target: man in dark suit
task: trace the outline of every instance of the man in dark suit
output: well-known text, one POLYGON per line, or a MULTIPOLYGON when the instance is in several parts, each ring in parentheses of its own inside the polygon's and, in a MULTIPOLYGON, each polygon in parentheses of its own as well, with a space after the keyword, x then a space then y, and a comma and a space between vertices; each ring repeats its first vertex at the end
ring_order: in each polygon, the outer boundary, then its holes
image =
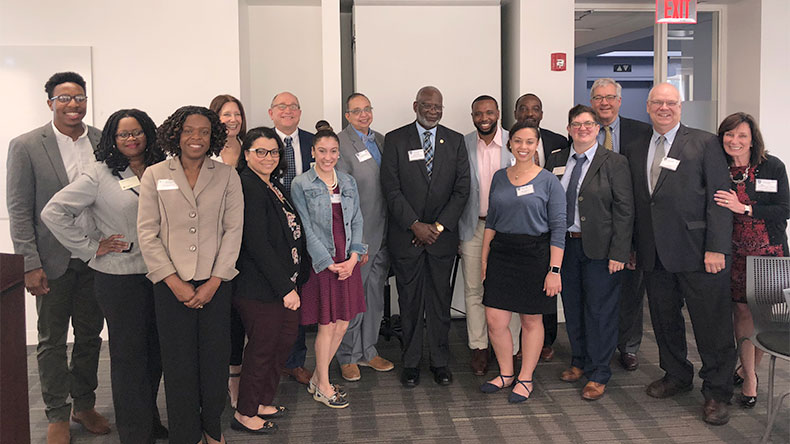
POLYGON ((680 94, 672 84, 663 83, 655 86, 648 95, 647 110, 653 125, 653 133, 647 145, 632 153, 629 158, 635 193, 637 266, 644 271, 651 318, 659 348, 660 366, 667 373, 647 387, 647 394, 658 399, 693 389, 694 369, 687 356, 684 318, 681 309, 685 302, 689 313, 702 366, 699 373, 703 381, 702 390, 705 400, 703 415, 705 422, 716 425, 725 424, 729 419, 727 404, 732 396, 735 353, 730 295, 730 266, 726 257, 731 251, 732 212, 715 204, 713 198, 716 191, 730 189, 728 169, 724 154, 715 135, 680 124, 681 112, 680 94))
MULTIPOLYGON (((599 78, 592 85, 590 103, 601 126, 597 139, 599 145, 628 157, 630 153, 646 145, 652 133, 652 128, 646 123, 620 116, 619 111, 622 101, 622 86, 611 78, 599 78)), ((643 323, 643 304, 645 291, 642 271, 635 269, 632 259, 622 273, 622 283, 620 305, 618 343, 619 361, 623 368, 629 371, 637 370, 639 362, 637 354, 641 343, 643 323)), ((622 174, 631 174, 623 170, 622 174)))
MULTIPOLYGON (((291 183, 294 177, 310 169, 313 162, 311 151, 314 134, 303 130, 298 127, 301 116, 301 108, 297 97, 289 92, 281 92, 274 96, 269 111, 269 115, 274 124, 275 130, 285 145, 285 155, 288 168, 280 179, 286 190, 290 193, 291 183)), ((306 386, 312 376, 312 371, 304 368, 307 349, 305 342, 305 331, 303 326, 299 325, 297 338, 286 364, 284 372, 306 386)))
POLYGON ((463 135, 438 124, 443 114, 443 96, 436 87, 427 86, 420 89, 413 104, 416 121, 388 133, 385 137, 381 173, 381 180, 388 207, 388 228, 387 241, 396 278, 403 332, 403 371, 400 382, 406 387, 413 387, 419 384, 419 364, 422 356, 423 340, 423 324, 427 329, 430 364, 436 382, 442 386, 452 383, 452 375, 448 367, 450 355, 448 340, 451 301, 450 278, 459 243, 458 222, 467 201, 470 186, 469 165, 463 135))
MULTIPOLYGON (((70 442, 69 416, 95 434, 105 434, 111 432, 107 420, 94 409, 97 384, 97 371, 104 318, 93 293, 93 272, 85 262, 74 256, 57 241, 40 217, 43 208, 55 193, 79 177, 85 165, 95 162, 93 154, 101 137, 100 131, 83 123, 87 108, 86 83, 79 74, 71 72, 55 73, 45 85, 48 106, 53 113, 52 121, 41 127, 15 138, 10 142, 7 165, 7 204, 10 222, 10 232, 15 252, 24 256, 25 268, 25 287, 36 299, 38 335, 37 358, 42 392, 48 421, 47 444, 70 442), (70 319, 74 327, 75 339, 71 362, 67 358, 67 335, 70 319)), ((95 232, 97 241, 100 237, 94 226, 85 225, 88 232, 95 232)))
MULTIPOLYGON (((540 166, 545 167, 546 161, 551 153, 555 152, 567 147, 569 142, 567 138, 561 135, 544 128, 539 127, 543 117, 542 102, 538 96, 532 93, 528 93, 523 95, 516 101, 514 113, 515 119, 519 122, 526 122, 540 128, 540 137, 536 161, 540 166)), ((540 359, 547 362, 552 360, 554 353, 552 346, 556 339, 558 328, 558 322, 557 313, 547 314, 543 316, 544 330, 544 345, 541 351, 540 359)))

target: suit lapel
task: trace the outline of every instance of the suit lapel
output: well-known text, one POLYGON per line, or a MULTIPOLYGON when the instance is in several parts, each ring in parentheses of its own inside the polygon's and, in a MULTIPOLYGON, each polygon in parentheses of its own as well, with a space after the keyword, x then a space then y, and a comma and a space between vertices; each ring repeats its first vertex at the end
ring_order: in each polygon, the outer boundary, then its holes
MULTIPOLYGON (((197 207, 195 196, 193 191, 189 184, 180 161, 178 157, 169 158, 169 166, 171 179, 176 183, 181 193, 193 207, 197 207)), ((201 181, 199 177, 198 182, 201 181)), ((202 170, 200 175, 202 176, 202 170)))
MULTIPOLYGON (((672 145, 666 155, 666 157, 671 157, 675 159, 681 159, 681 153, 682 147, 685 141, 686 131, 686 127, 681 124, 673 141, 672 145)), ((665 168, 661 168, 660 173, 653 191, 654 195, 660 188, 670 171, 665 168)))
MULTIPOLYGON (((441 171, 448 162, 446 160, 449 154, 446 148, 445 132, 443 126, 437 126, 437 130, 435 139, 434 154, 432 173, 432 180, 441 175, 441 171)), ((427 168, 426 170, 426 178, 427 176, 427 168)))
POLYGON ((42 143, 45 151, 57 176, 63 187, 67 186, 69 182, 63 159, 62 159, 55 134, 50 123, 44 127, 42 135, 42 143))
MULTIPOLYGON (((597 172, 605 161, 607 156, 609 155, 609 151, 605 149, 601 150, 601 149, 596 149, 596 153, 581 185, 579 191, 579 195, 584 190, 587 185, 591 182, 592 178, 597 172)), ((599 148, 604 148, 600 146, 599 146, 599 148)))
MULTIPOLYGON (((406 159, 409 163, 413 163, 408 158, 408 151, 418 149, 423 150, 422 141, 420 135, 418 135, 416 124, 412 124, 410 129, 408 132, 409 134, 407 142, 407 154, 406 159)), ((429 178, 428 180, 426 165, 424 161, 414 161, 415 166, 420 172, 426 183, 430 183, 429 178)), ((434 167, 436 167, 436 148, 434 148, 434 167)), ((437 142, 439 138, 439 132, 437 128, 437 142)))
POLYGON ((214 161, 207 157, 204 161, 199 174, 198 179, 195 185, 193 192, 195 199, 197 199, 201 193, 211 182, 216 168, 214 161))

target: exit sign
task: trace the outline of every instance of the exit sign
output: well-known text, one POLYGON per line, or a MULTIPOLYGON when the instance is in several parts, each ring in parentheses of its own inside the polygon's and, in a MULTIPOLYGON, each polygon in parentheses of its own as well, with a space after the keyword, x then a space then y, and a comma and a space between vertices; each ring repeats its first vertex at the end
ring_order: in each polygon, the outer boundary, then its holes
POLYGON ((656 23, 679 24, 697 24, 697 0, 656 0, 656 23))

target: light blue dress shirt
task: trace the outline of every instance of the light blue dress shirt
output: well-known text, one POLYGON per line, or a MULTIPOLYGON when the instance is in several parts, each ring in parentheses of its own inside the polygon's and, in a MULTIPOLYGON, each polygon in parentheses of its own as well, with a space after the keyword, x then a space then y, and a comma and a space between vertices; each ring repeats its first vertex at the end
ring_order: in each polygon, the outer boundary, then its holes
MULTIPOLYGON (((612 136, 613 151, 620 154, 620 148, 619 144, 620 138, 620 119, 618 115, 613 123, 609 126, 611 130, 612 136)), ((601 146, 604 146, 605 134, 604 125, 601 125, 601 128, 597 137, 598 144, 601 146)))
MULTIPOLYGON (((650 181, 651 173, 651 167, 655 156, 657 139, 662 135, 654 130, 651 137, 647 159, 646 171, 648 180, 648 187, 651 195, 653 191, 650 181)), ((667 133, 663 135, 666 139, 664 146, 665 156, 669 154, 670 149, 676 136, 680 123, 678 123, 671 129, 667 133)))
POLYGON ((381 163, 381 152, 378 146, 375 141, 375 137, 373 135, 373 131, 369 129, 367 135, 362 133, 352 126, 354 130, 363 142, 373 158, 380 167, 381 163))
POLYGON ((424 137, 423 135, 425 131, 429 131, 431 134, 430 138, 432 147, 433 147, 435 151, 436 145, 436 138, 437 126, 435 126, 429 130, 423 127, 416 121, 416 125, 420 142, 420 146, 423 147, 423 143, 424 137))
MULTIPOLYGON (((586 160, 583 164, 576 191, 577 197, 580 189, 580 188, 589 169, 597 149, 599 145, 597 143, 582 154, 585 154, 586 160)), ((573 156, 576 152, 571 144, 571 150, 565 168, 565 173, 561 179, 561 183, 565 191, 567 191, 571 177, 571 173, 576 165, 577 161, 573 156)), ((578 206, 578 198, 575 203, 575 215, 573 224, 566 231, 573 232, 581 232, 580 216, 578 206)))

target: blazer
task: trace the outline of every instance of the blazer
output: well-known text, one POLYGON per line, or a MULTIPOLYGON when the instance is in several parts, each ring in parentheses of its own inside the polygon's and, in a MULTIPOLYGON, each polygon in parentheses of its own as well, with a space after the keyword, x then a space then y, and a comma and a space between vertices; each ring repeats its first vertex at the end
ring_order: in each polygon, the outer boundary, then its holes
MULTIPOLYGON (((350 124, 338 134, 340 155, 336 169, 352 176, 356 181, 359 194, 360 206, 364 221, 362 242, 368 245, 368 252, 371 256, 375 255, 382 245, 387 222, 387 209, 380 180, 380 168, 374 159, 370 158, 364 161, 357 160, 356 154, 367 150, 366 146, 352 126, 350 124)), ((374 131, 374 136, 379 150, 383 153, 384 135, 374 131)))
POLYGON ((626 118, 620 115, 620 141, 619 146, 620 150, 619 154, 629 157, 632 151, 638 151, 642 146, 647 146, 652 135, 652 127, 648 124, 637 120, 626 118))
POLYGON ((731 210, 716 205, 713 198, 716 191, 730 189, 730 180, 725 156, 716 136, 705 131, 687 127, 681 124, 667 156, 681 161, 675 171, 662 168, 652 195, 648 189, 647 158, 650 138, 629 156, 630 167, 633 180, 635 203, 635 232, 637 259, 637 266, 646 271, 653 271, 657 253, 665 270, 673 273, 682 272, 704 271, 704 255, 706 251, 730 254, 733 219, 731 210))
MULTIPOLYGON (((780 159, 771 155, 767 155, 766 159, 757 166, 754 171, 755 179, 771 179, 777 182, 777 192, 756 192, 756 182, 746 182, 745 190, 751 201, 755 202, 752 206, 753 218, 764 220, 771 245, 782 245, 785 257, 790 256, 786 232, 788 218, 790 218, 790 191, 788 187, 788 179, 785 166, 780 159)), ((731 188, 737 191, 737 185, 733 183, 731 188)))
POLYGON ((551 153, 559 149, 563 149, 569 146, 569 139, 564 136, 543 128, 540 128, 540 135, 544 152, 544 159, 548 159, 551 153))
MULTIPOLYGON (((41 211, 53 195, 70 182, 60 152, 51 121, 43 126, 15 138, 10 142, 7 160, 6 196, 10 227, 10 233, 15 253, 23 255, 25 272, 42 267, 49 280, 58 278, 66 271, 72 253, 60 244, 40 218, 41 211)), ((95 150, 101 137, 101 131, 88 125, 88 137, 95 150)))
POLYGON ((432 175, 429 181, 424 160, 409 162, 408 151, 417 149, 423 150, 415 122, 386 133, 381 170, 381 181, 388 208, 389 221, 387 238, 389 249, 393 256, 410 257, 416 256, 425 251, 434 255, 456 255, 459 240, 458 223, 468 199, 470 186, 470 170, 467 152, 462 135, 441 125, 437 127, 432 175), (438 222, 446 228, 434 244, 426 247, 415 247, 410 243, 414 236, 409 227, 417 220, 426 223, 438 222))
MULTIPOLYGON (((283 205, 275 194, 261 178, 249 168, 245 168, 240 174, 244 200, 244 219, 243 234, 237 266, 239 274, 234 280, 234 296, 266 302, 275 302, 282 301, 283 297, 305 283, 309 276, 310 261, 306 249, 305 237, 301 220, 293 206, 289 210, 297 217, 290 221, 283 210, 283 205), (294 224, 299 227, 295 231, 290 227, 294 224)), ((290 202, 290 197, 278 180, 270 182, 284 195, 286 202, 290 202)), ((288 203, 286 208, 292 205, 288 203)))
MULTIPOLYGON (((468 199, 459 221, 459 236, 461 241, 467 241, 473 238, 479 218, 480 210, 480 181, 477 152, 478 138, 477 131, 474 131, 464 136, 464 140, 467 152, 470 168, 470 190, 468 199)), ((500 169, 510 166, 514 158, 507 146, 509 132, 503 128, 502 131, 502 145, 500 159, 500 169)))
POLYGON ((155 284, 175 272, 184 281, 209 279, 212 275, 229 282, 238 273, 235 267, 242 239, 244 204, 240 180, 234 168, 206 157, 203 163, 194 189, 190 187, 179 158, 174 157, 148 167, 142 177, 137 221, 139 245, 148 270, 147 277, 155 284))
MULTIPOLYGON (((579 189, 578 198, 578 208, 582 230, 582 244, 585 255, 592 260, 609 259, 621 262, 628 262, 630 256, 634 214, 633 191, 628 161, 624 156, 599 146, 579 189)), ((568 147, 554 153, 547 159, 546 169, 551 171, 566 164, 571 152, 572 147, 568 147)))

